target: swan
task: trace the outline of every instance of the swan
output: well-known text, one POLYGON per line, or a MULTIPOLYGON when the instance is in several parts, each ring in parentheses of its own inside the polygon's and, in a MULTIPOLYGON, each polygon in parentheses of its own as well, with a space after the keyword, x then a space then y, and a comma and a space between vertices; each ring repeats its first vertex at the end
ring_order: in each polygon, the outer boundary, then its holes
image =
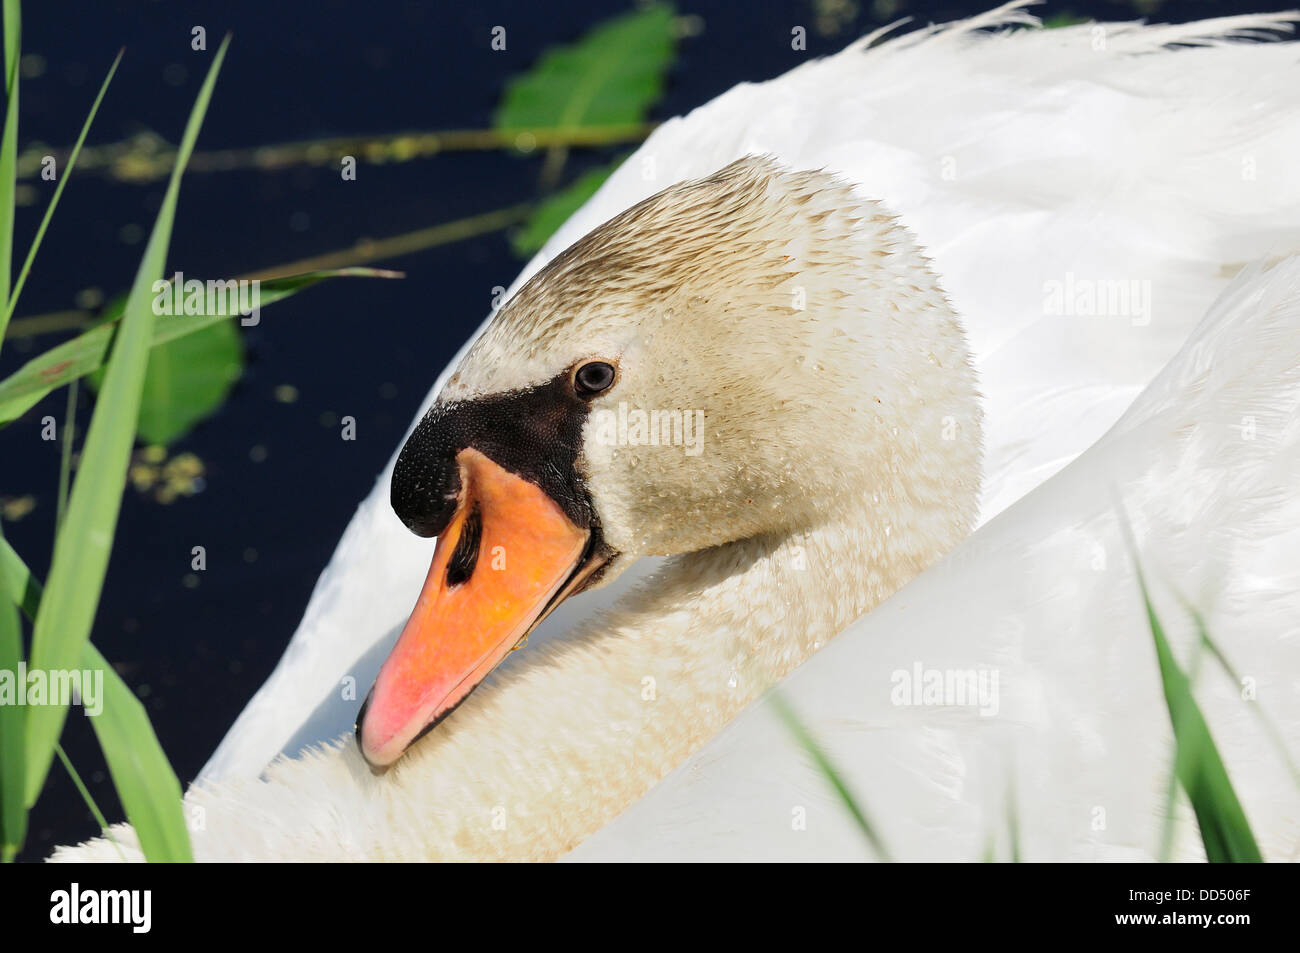
MULTIPOLYGON (((1296 144, 1292 47, 1221 42, 1278 28, 1284 17, 1229 18, 1177 27, 1124 25, 988 32, 1033 23, 1016 2, 974 19, 880 42, 877 35, 770 83, 739 86, 692 115, 664 124, 530 264, 501 308, 438 383, 401 452, 347 532, 282 663, 187 795, 199 859, 552 859, 576 848, 676 770, 607 833, 654 830, 631 820, 681 789, 682 764, 765 690, 918 574, 939 599, 964 595, 940 559, 973 530, 1070 462, 1113 423, 1179 347, 1234 270, 1290 241, 1299 188, 1283 172, 1296 144), (323 744, 266 764, 343 709, 335 695, 369 655, 386 655, 354 740, 323 744), (703 413, 701 450, 627 442, 617 423, 623 410, 703 413), (581 588, 618 592, 616 604, 520 654, 509 652, 559 600, 581 588), (1122 312, 1052 312, 1046 288, 1117 277, 1139 283, 1122 312), (943 123, 920 120, 915 103, 944 101, 943 123), (468 635, 454 644, 429 637, 446 626, 468 635)), ((56 852, 56 859, 118 859, 104 839, 56 852)), ((945 732, 948 713, 921 708, 922 735, 945 732)), ((858 645, 875 612, 835 641, 858 645)), ((1024 549, 988 564, 1017 572, 1024 549)), ((962 764, 947 759, 943 782, 959 783, 962 764)), ((1125 641, 1134 660, 1149 648, 1125 641)))

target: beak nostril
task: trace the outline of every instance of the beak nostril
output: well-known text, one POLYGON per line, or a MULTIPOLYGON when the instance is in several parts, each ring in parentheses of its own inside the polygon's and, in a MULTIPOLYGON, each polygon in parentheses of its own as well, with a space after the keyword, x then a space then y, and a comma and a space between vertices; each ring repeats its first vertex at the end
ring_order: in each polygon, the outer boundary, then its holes
POLYGON ((478 562, 482 533, 482 519, 479 505, 475 503, 471 512, 465 519, 454 550, 448 562, 446 573, 446 581, 449 589, 461 585, 470 579, 478 562))

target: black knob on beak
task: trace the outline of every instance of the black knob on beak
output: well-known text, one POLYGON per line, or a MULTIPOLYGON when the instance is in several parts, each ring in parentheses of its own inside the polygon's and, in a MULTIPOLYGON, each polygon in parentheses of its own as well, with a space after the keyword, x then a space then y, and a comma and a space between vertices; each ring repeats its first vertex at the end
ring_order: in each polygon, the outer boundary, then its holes
POLYGON ((436 537, 447 527, 457 509, 461 487, 460 473, 455 454, 464 447, 457 447, 456 428, 436 408, 422 420, 404 446, 396 461, 390 488, 391 505, 396 514, 411 531, 421 537, 436 537))
POLYGON ((524 388, 455 401, 435 403, 411 434, 396 461, 390 489, 391 506, 409 530, 424 538, 439 535, 455 516, 462 493, 459 453, 472 447, 508 471, 536 484, 562 508, 577 527, 592 526, 593 512, 575 464, 589 402, 575 395, 567 372, 547 382, 524 388))

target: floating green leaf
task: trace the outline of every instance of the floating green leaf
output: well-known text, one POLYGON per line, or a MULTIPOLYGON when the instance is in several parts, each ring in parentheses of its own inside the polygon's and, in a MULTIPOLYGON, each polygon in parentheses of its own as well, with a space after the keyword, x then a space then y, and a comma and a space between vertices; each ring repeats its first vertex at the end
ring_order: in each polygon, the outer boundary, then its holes
POLYGON ((548 50, 530 72, 510 79, 493 124, 499 129, 560 128, 633 123, 644 119, 646 111, 662 94, 665 72, 673 57, 672 8, 665 4, 655 4, 599 24, 576 43, 548 50))
MULTIPOLYGON (((197 423, 217 410, 242 372, 244 351, 241 338, 232 321, 220 321, 191 334, 154 347, 150 355, 137 426, 139 439, 151 444, 167 445, 182 437, 197 423)), ((89 377, 92 388, 97 390, 103 378, 102 369, 89 377)))
MULTIPOLYGON (((649 108, 662 96, 666 72, 674 57, 673 8, 666 4, 654 4, 607 21, 593 28, 576 43, 549 49, 529 72, 510 79, 493 122, 498 131, 556 129, 563 135, 585 127, 626 125, 643 121, 649 108)), ((543 181, 549 185, 557 181, 567 153, 567 146, 555 145, 548 149, 543 181)))

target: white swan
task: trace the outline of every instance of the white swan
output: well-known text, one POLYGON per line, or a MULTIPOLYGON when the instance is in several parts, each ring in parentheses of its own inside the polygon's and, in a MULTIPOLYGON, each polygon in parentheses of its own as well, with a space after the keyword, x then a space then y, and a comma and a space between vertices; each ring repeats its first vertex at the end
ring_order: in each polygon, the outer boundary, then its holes
MULTIPOLYGON (((617 366, 617 381, 591 405, 707 410, 709 451, 687 465, 669 448, 608 448, 586 434, 579 463, 613 577, 640 553, 683 553, 610 615, 544 652, 525 653, 380 779, 371 776, 350 743, 257 773, 371 645, 380 644, 419 585, 411 567, 428 561, 428 550, 403 536, 377 493, 353 522, 282 665, 234 729, 190 800, 207 814, 195 848, 201 857, 552 857, 564 853, 640 796, 773 681, 959 540, 976 521, 978 411, 960 332, 932 274, 937 271, 969 330, 988 415, 985 518, 1055 471, 1105 429, 1173 352, 1232 268, 1286 241, 1300 186, 1283 171, 1296 145, 1294 50, 1281 44, 1158 51, 1166 43, 1267 28, 1276 18, 1237 18, 1175 28, 1117 27, 1087 28, 988 36, 974 29, 1026 19, 1011 6, 965 24, 895 39, 864 54, 859 46, 763 86, 741 86, 685 119, 666 124, 542 253, 542 260, 633 200, 750 152, 771 152, 791 168, 829 167, 840 180, 755 160, 667 192, 604 229, 524 286, 489 326, 448 385, 432 434, 447 431, 446 400, 483 398, 538 385, 593 360, 617 366), (1049 282, 1138 281, 1126 314, 1051 314, 1049 282), (932 272, 904 230, 864 195, 896 207, 935 261, 932 272), (949 99, 942 123, 916 106, 949 99)), ((367 752, 386 763, 453 697, 408 700, 397 688, 379 694, 386 715, 367 752)), ((491 489, 499 474, 469 454, 461 468, 460 501, 491 489)), ((403 506, 410 521, 441 529, 442 514, 418 511, 419 473, 403 506)), ((470 510, 461 509, 435 569, 444 570, 470 510)), ((562 505, 554 526, 581 534, 584 515, 562 505)), ((100 841, 62 857, 117 856, 100 841)), ((527 598, 541 602, 551 583, 542 577, 527 598)), ((395 671, 427 662, 407 650, 395 671)), ((651 822, 619 824, 632 840, 651 822)), ((1075 845, 1051 842, 1042 853, 1064 854, 1075 845)), ((969 834, 976 811, 953 820, 969 834)), ((944 723, 946 712, 906 713, 944 723)))

